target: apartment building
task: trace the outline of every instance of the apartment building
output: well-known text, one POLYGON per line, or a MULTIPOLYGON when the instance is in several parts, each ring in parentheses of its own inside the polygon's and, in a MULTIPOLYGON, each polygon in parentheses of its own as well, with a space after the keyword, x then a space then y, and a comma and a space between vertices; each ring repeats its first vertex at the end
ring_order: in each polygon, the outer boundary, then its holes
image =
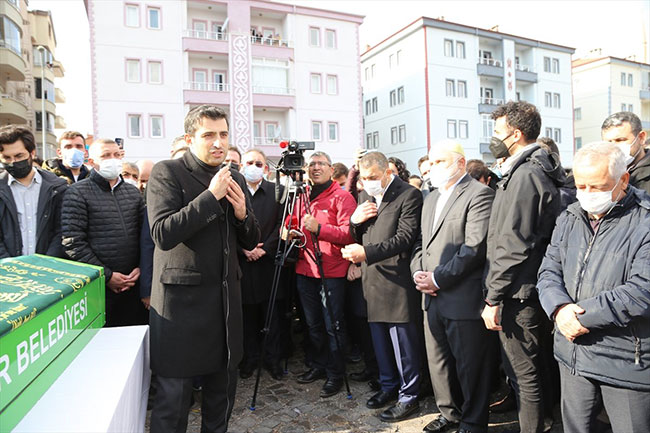
POLYGON ((55 59, 56 39, 52 18, 49 11, 28 10, 26 0, 0 0, 0 125, 15 124, 27 125, 34 131, 38 145, 36 154, 47 159, 56 155, 56 141, 55 128, 65 128, 65 123, 62 117, 56 115, 56 104, 66 102, 63 92, 55 86, 55 79, 63 77, 64 67, 55 59), (45 121, 45 145, 43 145, 42 134, 43 117, 45 121))
POLYGON ((641 118, 643 129, 650 134, 650 64, 613 57, 594 57, 577 59, 573 61, 573 83, 575 138, 575 146, 579 149, 582 145, 601 139, 600 129, 604 120, 613 113, 621 111, 631 111, 641 118))
POLYGON ((489 116, 498 105, 510 100, 523 100, 536 104, 542 116, 541 136, 550 136, 558 143, 563 164, 571 166, 574 149, 573 145, 571 61, 572 48, 437 19, 421 17, 369 49, 361 55, 364 114, 364 142, 366 148, 375 149, 404 160, 412 172, 417 172, 417 160, 426 153, 432 143, 447 138, 458 140, 463 146, 468 159, 477 158, 489 162, 494 160, 489 151, 489 141, 495 125, 489 116))
POLYGON ((316 142, 316 149, 328 152, 334 160, 351 162, 353 149, 363 144, 358 33, 363 17, 349 14, 260 0, 255 1, 189 0, 169 2, 145 2, 135 1, 113 2, 86 0, 91 37, 94 135, 98 137, 123 138, 127 157, 161 159, 168 157, 171 143, 175 137, 183 133, 183 118, 190 108, 207 102, 224 108, 230 115, 230 142, 241 149, 260 148, 274 158, 280 154, 279 142, 286 139, 316 142))

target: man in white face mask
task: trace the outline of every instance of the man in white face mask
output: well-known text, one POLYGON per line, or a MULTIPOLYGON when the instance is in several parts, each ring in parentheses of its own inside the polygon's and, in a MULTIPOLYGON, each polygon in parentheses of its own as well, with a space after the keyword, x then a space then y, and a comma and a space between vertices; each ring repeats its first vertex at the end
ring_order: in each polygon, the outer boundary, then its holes
POLYGON ((628 185, 630 174, 626 172, 625 156, 618 147, 605 141, 584 146, 573 159, 578 202, 571 205, 558 219, 538 275, 537 289, 543 309, 555 323, 554 354, 560 365, 562 418, 565 431, 588 432, 596 430, 595 420, 604 405, 614 432, 650 432, 650 375, 648 369, 650 358, 650 273, 650 197, 643 191, 628 185))
POLYGON ((97 139, 91 145, 89 153, 89 162, 92 167, 89 177, 71 185, 64 197, 61 216, 62 225, 63 247, 67 255, 74 260, 103 267, 106 280, 106 326, 121 326, 147 323, 147 312, 140 300, 138 287, 140 272, 139 264, 140 256, 139 240, 144 209, 144 201, 138 189, 125 184, 121 176, 123 152, 113 140, 105 139, 97 139))
POLYGON ((601 127, 601 131, 602 139, 616 145, 624 154, 627 167, 630 174, 630 184, 649 193, 650 193, 650 152, 644 148, 647 135, 645 131, 643 131, 641 122, 638 116, 631 112, 619 112, 611 115, 604 121, 601 127))

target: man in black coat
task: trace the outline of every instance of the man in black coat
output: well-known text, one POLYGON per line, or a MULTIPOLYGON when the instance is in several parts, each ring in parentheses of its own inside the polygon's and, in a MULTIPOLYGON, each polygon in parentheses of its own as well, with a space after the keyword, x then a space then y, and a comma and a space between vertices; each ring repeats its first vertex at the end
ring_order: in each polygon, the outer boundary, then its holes
POLYGON ((257 246, 260 236, 250 202, 243 191, 246 187, 243 175, 223 164, 228 147, 228 124, 226 113, 220 108, 210 105, 201 105, 190 110, 185 119, 185 138, 190 148, 181 159, 161 161, 154 166, 147 188, 147 209, 155 251, 150 313, 151 368, 156 375, 156 392, 151 420, 151 432, 185 432, 187 426, 193 376, 203 376, 202 412, 202 432, 225 432, 234 402, 237 366, 242 358, 242 319, 240 286, 241 272, 237 258, 237 246, 250 250, 257 246))
POLYGON ((368 306, 368 320, 379 369, 380 391, 368 400, 367 407, 373 409, 382 407, 397 399, 397 403, 381 413, 380 418, 385 421, 398 421, 406 418, 419 410, 418 399, 420 380, 420 330, 421 323, 420 294, 415 288, 410 273, 411 250, 419 234, 422 203, 422 193, 391 173, 387 158, 379 152, 370 152, 362 157, 359 164, 360 174, 364 189, 359 195, 359 205, 351 218, 351 231, 358 244, 347 245, 342 251, 343 257, 354 263, 362 263, 362 287, 368 306))
MULTIPOLYGON (((265 365, 274 379, 282 379, 283 371, 279 364, 281 356, 280 326, 281 316, 284 312, 280 300, 284 297, 284 293, 278 293, 265 348, 265 353, 261 353, 263 336, 261 331, 264 327, 275 267, 274 261, 279 239, 280 222, 283 209, 275 199, 275 185, 262 177, 268 170, 265 154, 260 150, 252 149, 241 156, 241 170, 246 180, 246 186, 251 195, 253 211, 260 227, 261 238, 256 247, 250 250, 239 249, 239 261, 243 276, 241 281, 244 341, 244 356, 240 368, 240 377, 245 378, 249 377, 257 366, 261 356, 265 365)), ((283 288, 278 286, 279 291, 283 288)))
POLYGON ((62 226, 63 246, 67 255, 74 260, 103 267, 106 281, 106 326, 120 326, 146 324, 146 310, 140 301, 138 284, 140 275, 139 262, 140 250, 139 246, 140 232, 144 209, 144 202, 137 188, 124 182, 120 175, 122 166, 122 158, 123 152, 113 140, 99 139, 92 144, 89 154, 89 161, 94 166, 89 177, 71 185, 64 198, 62 210, 62 226))
POLYGON ((561 210, 559 187, 565 184, 565 177, 561 165, 536 143, 541 126, 541 117, 535 106, 523 101, 511 102, 498 107, 492 114, 495 124, 495 134, 491 140, 490 149, 496 159, 506 158, 500 167, 504 176, 497 186, 488 228, 485 286, 487 291, 482 317, 488 329, 498 331, 502 347, 503 365, 518 398, 518 417, 521 431, 527 433, 541 432, 543 427, 542 373, 540 369, 540 343, 544 317, 536 293, 537 274, 557 218, 561 210))
POLYGON ((482 281, 488 224, 494 194, 493 190, 472 178, 466 171, 464 152, 460 144, 452 141, 444 141, 433 145, 430 154, 430 180, 436 189, 425 198, 422 214, 422 234, 415 244, 411 266, 416 288, 422 292, 422 302, 425 313, 425 339, 432 385, 440 415, 423 428, 425 432, 440 432, 453 427, 460 427, 459 432, 487 432, 490 380, 490 363, 489 350, 492 342, 480 316, 483 306, 482 281))

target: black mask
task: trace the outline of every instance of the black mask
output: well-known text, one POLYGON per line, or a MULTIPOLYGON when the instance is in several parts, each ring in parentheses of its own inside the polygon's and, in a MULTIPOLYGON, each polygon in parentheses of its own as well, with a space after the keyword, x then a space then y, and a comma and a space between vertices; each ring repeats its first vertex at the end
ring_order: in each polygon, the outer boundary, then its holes
POLYGON ((10 175, 16 179, 22 179, 29 175, 32 170, 32 157, 19 161, 11 163, 3 163, 4 168, 10 175))
POLYGON ((489 149, 492 154, 496 159, 508 157, 510 148, 514 143, 509 146, 505 144, 504 140, 512 136, 512 133, 506 137, 502 140, 494 136, 491 137, 490 142, 489 149))

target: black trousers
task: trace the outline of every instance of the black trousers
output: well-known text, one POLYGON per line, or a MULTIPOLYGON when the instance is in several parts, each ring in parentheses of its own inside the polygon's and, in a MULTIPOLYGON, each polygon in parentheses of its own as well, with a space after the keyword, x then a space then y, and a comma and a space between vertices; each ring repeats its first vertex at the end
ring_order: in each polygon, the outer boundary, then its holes
MULTIPOLYGON (((187 428, 192 389, 193 378, 169 378, 155 375, 156 390, 151 417, 150 433, 185 433, 187 428)), ((201 433, 221 433, 227 431, 228 422, 234 405, 237 378, 235 369, 229 370, 224 370, 202 376, 202 399, 201 412, 202 416, 201 433)))
POLYGON ((346 310, 345 308, 347 328, 350 340, 358 345, 363 355, 366 370, 376 376, 378 375, 378 367, 369 327, 367 315, 367 304, 362 292, 361 278, 353 281, 346 281, 345 298, 346 310))
POLYGON ((614 433, 645 433, 650 432, 650 392, 639 391, 616 387, 591 379, 572 374, 564 365, 560 365, 561 387, 561 400, 563 427, 565 433, 590 433, 596 430, 597 423, 596 418, 604 406, 607 413, 614 433))
POLYGON ((257 366, 261 356, 265 364, 278 364, 282 356, 281 332, 280 328, 282 315, 285 314, 284 304, 280 301, 276 301, 272 316, 264 354, 261 353, 264 336, 262 331, 265 323, 268 305, 268 301, 263 303, 242 305, 243 315, 244 355, 241 366, 252 367, 257 366))
POLYGON ((431 382, 435 396, 436 404, 442 415, 450 421, 460 422, 460 427, 474 432, 481 433, 487 432, 491 371, 490 347, 493 341, 482 320, 453 320, 443 317, 436 302, 432 302, 425 314, 425 338, 431 382))
POLYGON ((540 343, 543 314, 538 299, 521 300, 517 299, 510 299, 503 302, 501 323, 502 329, 499 333, 502 350, 502 360, 504 369, 514 389, 517 400, 518 416, 520 427, 522 433, 541 433, 543 429, 543 416, 544 408, 540 369, 541 360, 540 353, 540 343))

